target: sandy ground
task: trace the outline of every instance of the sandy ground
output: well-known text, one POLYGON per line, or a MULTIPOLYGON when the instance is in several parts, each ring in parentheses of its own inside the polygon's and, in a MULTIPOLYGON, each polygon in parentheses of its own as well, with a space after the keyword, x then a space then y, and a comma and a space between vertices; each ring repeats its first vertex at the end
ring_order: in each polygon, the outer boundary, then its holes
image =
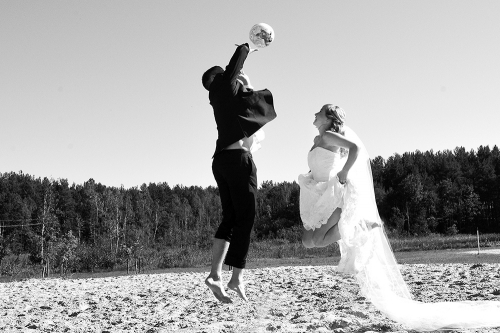
MULTIPOLYGON (((335 273, 335 266, 293 266, 246 270, 246 277, 248 281, 247 291, 250 301, 246 303, 239 299, 234 292, 228 292, 235 302, 231 304, 220 304, 203 283, 206 273, 178 273, 146 274, 104 278, 27 280, 0 284, 0 332, 138 332, 145 333, 170 332, 332 332, 340 333, 355 332, 412 332, 386 318, 359 294, 359 289, 353 278, 335 273)), ((437 264, 433 265, 401 265, 402 272, 416 300, 428 302, 447 300, 500 300, 500 264, 437 264)), ((470 330, 466 332, 500 332, 500 328, 492 329, 470 330)), ((224 271, 223 279, 228 282, 230 272, 224 271)))

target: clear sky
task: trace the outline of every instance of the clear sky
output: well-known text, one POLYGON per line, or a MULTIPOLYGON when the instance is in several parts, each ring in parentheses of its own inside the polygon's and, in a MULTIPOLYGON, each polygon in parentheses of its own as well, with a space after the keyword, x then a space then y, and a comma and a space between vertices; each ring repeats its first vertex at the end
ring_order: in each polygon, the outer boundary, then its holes
POLYGON ((168 0, 158 1, 33 1, 1 0, 0 5, 0 172, 20 171, 38 177, 65 178, 71 183, 82 184, 90 178, 105 185, 131 187, 152 182, 204 187, 216 184, 210 170, 217 132, 207 93, 201 84, 201 74, 212 65, 226 66, 235 48, 234 44, 248 42, 248 32, 254 23, 265 22, 274 28, 277 37, 271 46, 249 55, 244 68, 256 89, 267 88, 273 92, 278 118, 264 127, 266 137, 261 150, 254 154, 259 181, 291 182, 308 170, 306 156, 316 132, 312 124, 315 114, 326 102, 341 106, 347 112, 347 123, 364 141, 371 156, 381 156, 386 159, 396 153, 431 150, 438 151, 463 146, 468 150, 500 144, 500 1, 440 0, 398 1, 221 1, 168 0))

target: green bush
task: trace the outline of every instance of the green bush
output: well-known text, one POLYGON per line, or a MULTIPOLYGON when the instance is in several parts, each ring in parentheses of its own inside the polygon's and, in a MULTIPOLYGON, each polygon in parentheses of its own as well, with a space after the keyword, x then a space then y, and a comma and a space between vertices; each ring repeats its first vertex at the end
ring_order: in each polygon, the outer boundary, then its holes
POLYGON ((31 263, 30 258, 29 260, 30 255, 26 253, 23 253, 18 255, 14 254, 7 255, 1 259, 0 264, 0 276, 7 276, 11 278, 29 278, 37 275, 37 270, 38 266, 31 263))
POLYGON ((97 270, 106 270, 113 269, 117 261, 113 254, 105 247, 101 245, 92 246, 87 244, 80 244, 76 250, 76 257, 78 258, 75 262, 75 266, 79 272, 93 272, 97 270))
POLYGON ((459 231, 458 230, 456 224, 454 224, 449 227, 448 227, 446 231, 446 235, 450 236, 454 236, 458 234, 459 231))

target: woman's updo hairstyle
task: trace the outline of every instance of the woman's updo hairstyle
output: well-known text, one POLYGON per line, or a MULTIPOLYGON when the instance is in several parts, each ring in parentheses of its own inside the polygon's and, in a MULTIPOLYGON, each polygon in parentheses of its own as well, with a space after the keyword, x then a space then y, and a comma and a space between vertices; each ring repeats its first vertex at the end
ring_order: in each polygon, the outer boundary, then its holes
MULTIPOLYGON (((332 104, 328 104, 324 106, 325 110, 325 114, 327 118, 332 120, 331 126, 329 130, 340 134, 345 135, 344 129, 345 117, 345 112, 341 107, 330 105, 332 104)), ((340 152, 341 156, 344 157, 348 155, 348 149, 341 147, 340 152)))
POLYGON ((344 133, 343 127, 345 122, 345 111, 341 108, 337 106, 334 106, 330 104, 326 104, 328 105, 325 105, 325 114, 328 119, 332 120, 332 122, 330 130, 332 131, 343 135, 344 133))

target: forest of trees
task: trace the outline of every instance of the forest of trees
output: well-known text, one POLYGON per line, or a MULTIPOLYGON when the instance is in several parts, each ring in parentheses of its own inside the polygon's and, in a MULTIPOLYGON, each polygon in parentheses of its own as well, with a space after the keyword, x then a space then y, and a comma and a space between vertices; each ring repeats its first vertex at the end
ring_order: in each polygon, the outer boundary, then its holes
MULTIPOLYGON (((209 249, 221 216, 221 209, 217 187, 179 186, 170 187, 167 183, 151 184, 126 189, 106 186, 91 179, 83 184, 70 184, 64 179, 36 178, 21 172, 0 173, 0 275, 6 274, 21 262, 27 265, 37 265, 46 273, 55 270, 62 273, 69 271, 93 271, 97 269, 109 269, 134 259, 154 256, 161 257, 159 267, 169 267, 169 256, 160 256, 166 249, 194 247, 209 249)), ((498 147, 481 146, 476 150, 467 151, 461 147, 451 151, 396 154, 385 160, 379 156, 371 161, 376 198, 380 213, 390 236, 409 236, 439 233, 500 233, 500 153, 498 147)), ((301 226, 299 210, 299 186, 295 181, 278 183, 264 181, 258 190, 258 209, 253 235, 253 240, 278 238, 296 242, 300 238, 301 226)))

